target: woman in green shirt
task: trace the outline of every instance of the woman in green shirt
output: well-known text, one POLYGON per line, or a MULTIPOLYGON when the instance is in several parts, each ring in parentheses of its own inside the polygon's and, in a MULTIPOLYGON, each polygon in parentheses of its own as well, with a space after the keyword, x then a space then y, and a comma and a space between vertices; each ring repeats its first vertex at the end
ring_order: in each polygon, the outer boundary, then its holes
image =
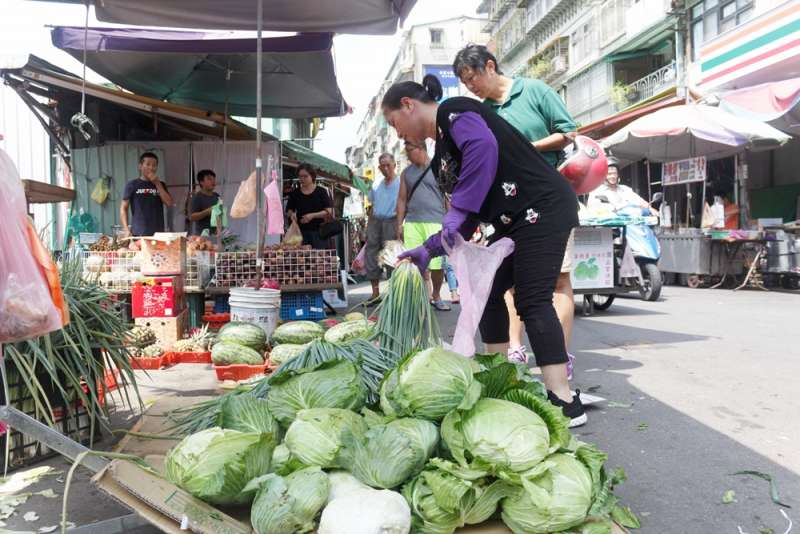
MULTIPOLYGON (((577 127, 566 109, 563 100, 550 86, 538 80, 519 78, 513 79, 502 74, 494 55, 483 45, 468 45, 457 54, 453 64, 454 72, 471 92, 480 98, 526 137, 551 165, 556 166, 562 150, 571 142, 577 127)), ((561 270, 553 298, 553 303, 564 332, 566 346, 568 347, 574 316, 574 299, 570 276, 572 269, 573 237, 570 236, 561 270)), ((496 347, 495 350, 507 350, 511 361, 528 361, 523 341, 523 325, 518 316, 514 306, 512 289, 505 297, 510 317, 509 347, 496 347)), ((569 376, 572 374, 572 358, 570 354, 569 376)))

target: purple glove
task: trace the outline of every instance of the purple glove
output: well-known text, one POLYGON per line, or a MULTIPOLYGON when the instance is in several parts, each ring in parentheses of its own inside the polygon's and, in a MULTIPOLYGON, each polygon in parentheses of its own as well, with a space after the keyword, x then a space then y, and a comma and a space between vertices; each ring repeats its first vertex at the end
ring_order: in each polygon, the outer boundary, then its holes
POLYGON ((400 259, 410 259, 419 269, 422 274, 426 271, 431 260, 431 255, 425 246, 423 245, 402 253, 397 257, 400 259))
POLYGON ((460 234, 461 229, 470 216, 470 212, 454 207, 456 206, 451 206, 443 219, 441 237, 443 241, 447 243, 449 247, 453 247, 455 243, 455 237, 460 234))

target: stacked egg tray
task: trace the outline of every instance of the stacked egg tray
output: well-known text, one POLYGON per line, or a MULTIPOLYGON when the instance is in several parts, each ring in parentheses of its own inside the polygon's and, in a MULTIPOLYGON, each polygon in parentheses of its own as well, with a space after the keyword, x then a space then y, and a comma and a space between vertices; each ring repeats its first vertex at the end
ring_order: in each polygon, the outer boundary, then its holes
POLYGON ((264 277, 275 280, 283 286, 320 285, 331 285, 339 283, 338 264, 338 257, 333 249, 320 250, 306 249, 299 249, 295 250, 267 250, 264 254, 264 277))
POLYGON ((274 280, 283 286, 324 285, 334 285, 339 283, 338 258, 333 250, 309 250, 303 249, 281 250, 265 250, 263 260, 263 269, 258 269, 255 251, 216 253, 215 278, 217 287, 242 287, 262 277, 274 280))

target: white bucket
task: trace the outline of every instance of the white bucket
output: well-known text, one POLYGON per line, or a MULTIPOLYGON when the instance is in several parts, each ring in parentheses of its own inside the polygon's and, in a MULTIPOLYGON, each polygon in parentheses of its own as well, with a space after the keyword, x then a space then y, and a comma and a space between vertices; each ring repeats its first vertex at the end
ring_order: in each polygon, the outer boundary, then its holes
POLYGON ((269 338, 277 326, 280 307, 280 291, 271 289, 237 288, 231 288, 229 301, 232 321, 242 321, 256 324, 263 329, 269 338))

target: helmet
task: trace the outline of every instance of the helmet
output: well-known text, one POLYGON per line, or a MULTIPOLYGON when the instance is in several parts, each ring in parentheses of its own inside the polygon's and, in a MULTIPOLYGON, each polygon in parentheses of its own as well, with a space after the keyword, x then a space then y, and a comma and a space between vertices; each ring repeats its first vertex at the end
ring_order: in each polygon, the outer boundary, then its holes
POLYGON ((585 136, 578 135, 574 139, 572 148, 568 150, 566 157, 558 167, 559 172, 565 177, 577 194, 586 194, 592 191, 602 184, 607 175, 608 163, 604 150, 595 140, 585 136))

